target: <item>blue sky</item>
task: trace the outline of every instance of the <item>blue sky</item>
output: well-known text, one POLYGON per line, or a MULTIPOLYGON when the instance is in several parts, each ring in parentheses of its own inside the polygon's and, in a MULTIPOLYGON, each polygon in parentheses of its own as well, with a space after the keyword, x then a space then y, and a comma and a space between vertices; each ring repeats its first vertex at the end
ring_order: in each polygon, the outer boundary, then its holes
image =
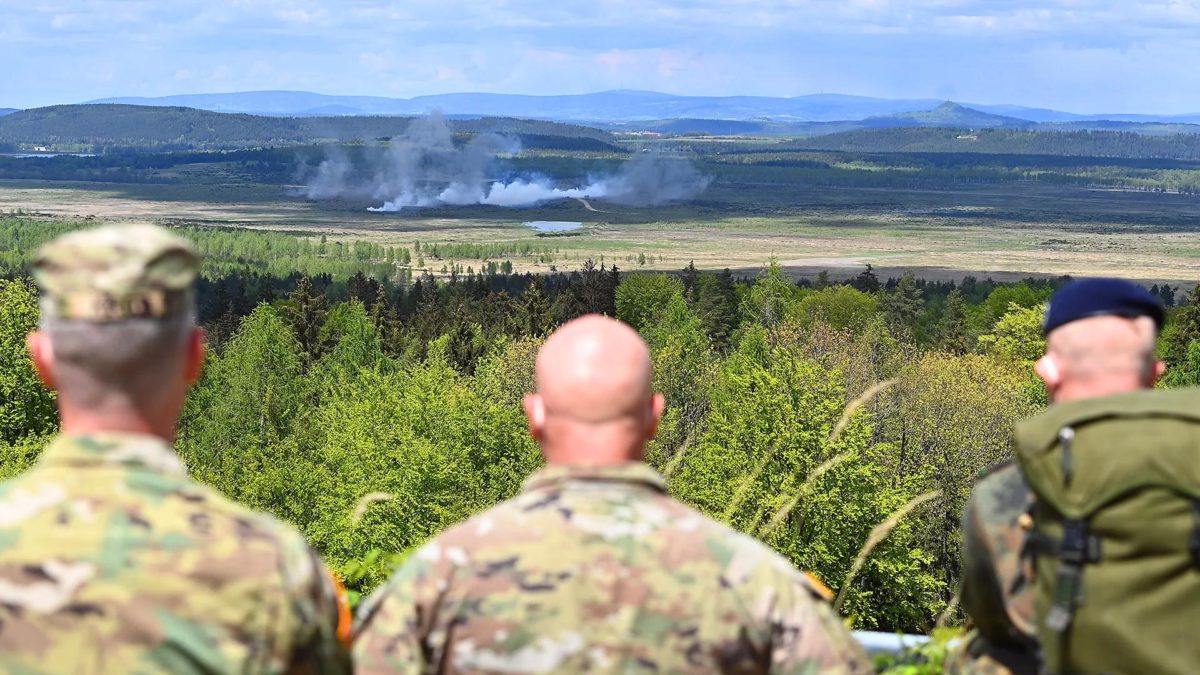
POLYGON ((404 97, 462 91, 551 94, 634 88, 682 94, 788 96, 821 92, 1042 106, 1084 113, 1114 112, 1200 113, 1200 0, 594 0, 589 2, 514 0, 409 0, 391 3, 357 0, 0 0, 0 107, 27 107, 108 97, 276 89, 404 97))

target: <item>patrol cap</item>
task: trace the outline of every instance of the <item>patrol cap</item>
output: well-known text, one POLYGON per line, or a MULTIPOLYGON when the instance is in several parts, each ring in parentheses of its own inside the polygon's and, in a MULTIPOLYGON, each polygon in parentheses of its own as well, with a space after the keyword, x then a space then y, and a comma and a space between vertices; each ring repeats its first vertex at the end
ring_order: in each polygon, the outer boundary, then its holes
POLYGON ((1094 278, 1072 282, 1061 288, 1052 296, 1044 320, 1043 333, 1047 334, 1065 324, 1081 319, 1099 316, 1117 316, 1131 319, 1144 316, 1153 319, 1158 330, 1162 329, 1165 319, 1165 311, 1160 301, 1142 287, 1125 280, 1113 278, 1094 278))
POLYGON ((33 264, 33 275, 42 292, 42 310, 45 315, 62 319, 107 322, 136 318, 166 318, 192 312, 194 307, 194 284, 199 272, 200 258, 190 243, 160 227, 149 225, 119 225, 77 231, 59 237, 47 243, 38 251, 33 264))

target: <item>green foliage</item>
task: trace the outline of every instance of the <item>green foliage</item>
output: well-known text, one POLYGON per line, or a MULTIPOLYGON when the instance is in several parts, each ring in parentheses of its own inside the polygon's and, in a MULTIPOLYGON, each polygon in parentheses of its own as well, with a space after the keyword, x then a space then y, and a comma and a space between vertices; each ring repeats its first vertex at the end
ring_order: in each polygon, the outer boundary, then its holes
POLYGON ((1200 341, 1200 286, 1196 286, 1190 293, 1185 304, 1181 307, 1171 312, 1162 342, 1164 358, 1170 363, 1183 363, 1188 360, 1192 342, 1200 341))
POLYGON ((637 330, 643 332, 655 325, 673 298, 677 296, 682 300, 684 292, 684 284, 678 278, 661 273, 656 274, 639 274, 627 275, 618 286, 616 294, 616 307, 617 317, 637 330))
POLYGON ((876 670, 883 675, 941 675, 945 670, 947 658, 964 638, 962 628, 940 628, 933 631, 928 642, 905 650, 899 654, 878 656, 875 660, 876 670))
POLYGON ((29 435, 11 442, 0 440, 0 481, 13 477, 33 466, 50 439, 50 435, 29 435))
POLYGON ((755 281, 743 303, 742 313, 746 319, 771 327, 782 321, 789 312, 798 290, 784 272, 777 260, 772 259, 759 278, 755 281))
MULTIPOLYGON (((173 229, 193 242, 203 257, 202 275, 210 279, 234 273, 254 273, 285 277, 294 272, 312 276, 327 275, 337 279, 346 279, 359 272, 378 279, 389 279, 399 274, 395 264, 386 262, 387 251, 394 248, 360 242, 335 242, 327 246, 308 236, 270 231, 235 228, 226 229, 191 226, 178 226, 173 229)), ((68 231, 94 226, 91 222, 0 217, 0 275, 16 275, 25 271, 33 254, 41 244, 68 231)))
MULTIPOLYGON (((424 276, 407 289, 381 283, 359 268, 335 291, 330 278, 293 276, 295 292, 255 305, 247 278, 235 275, 205 289, 229 308, 206 328, 224 336, 187 403, 177 445, 192 474, 240 502, 269 511, 299 527, 358 594, 378 586, 396 562, 436 533, 514 494, 542 459, 526 428, 520 400, 532 388, 536 351, 551 328, 587 310, 614 313, 636 325, 651 348, 655 388, 667 396, 667 409, 647 459, 668 474, 671 491, 692 505, 762 540, 833 586, 841 584, 872 528, 916 496, 937 489, 942 495, 899 522, 846 587, 846 609, 858 626, 919 631, 930 628, 959 581, 959 514, 977 471, 1007 457, 1013 421, 1045 405, 1028 366, 1042 351, 1040 307, 1017 304, 1041 297, 1039 286, 997 295, 994 283, 969 280, 959 287, 902 279, 886 291, 870 269, 850 284, 803 291, 774 263, 753 283, 735 282, 731 275, 689 270, 680 278, 656 273, 619 277, 615 270, 588 262, 577 272, 528 280, 477 276, 438 281, 424 276), (848 404, 874 385, 896 377, 899 383, 858 407, 836 439, 829 438, 848 404), (989 302, 1015 297, 970 354, 967 347, 989 302)), ((22 282, 0 281, 0 385, 15 393, 0 401, 6 435, 0 443, 0 478, 28 468, 54 428, 53 399, 38 386, 24 354, 23 335, 37 320, 36 296, 22 282)), ((310 245, 348 264, 387 258, 387 250, 315 238, 310 245)), ((1200 372, 1200 340, 1174 366, 1182 384, 1200 372)), ((26 220, 7 230, 22 247, 42 238, 26 220)), ((253 268, 265 250, 254 245, 241 264, 253 268)))
POLYGON ((969 333, 966 310, 966 305, 961 290, 955 289, 948 295, 944 304, 941 318, 938 329, 938 340, 941 348, 951 353, 960 355, 966 353, 969 349, 969 333))
POLYGON ((1194 340, 1188 343, 1185 357, 1168 368, 1162 382, 1163 386, 1170 387, 1197 386, 1200 382, 1200 340, 1194 340))
MULTIPOLYGON (((757 533, 789 559, 828 582, 839 583, 872 527, 912 496, 913 481, 890 474, 879 458, 884 449, 870 443, 871 429, 863 416, 857 416, 834 443, 826 442, 846 403, 838 374, 769 344, 764 328, 751 326, 718 375, 704 431, 671 480, 672 491, 690 504, 751 534, 757 533), (815 489, 803 491, 804 481, 819 464, 842 453, 850 457, 821 477, 815 489), (761 528, 798 496, 801 502, 773 532, 761 532, 761 528)), ((942 586, 923 569, 929 555, 911 544, 911 528, 902 525, 875 554, 849 594, 847 607, 860 626, 919 625, 939 602, 942 586), (901 603, 879 602, 874 598, 905 598, 901 603)))
POLYGON ((54 396, 41 385, 27 351, 25 335, 37 326, 39 312, 36 294, 25 280, 8 281, 0 278, 0 444, 16 443, 25 437, 43 435, 53 430, 57 424, 54 396))
POLYGON ((220 357, 212 356, 201 381, 188 398, 177 446, 192 472, 237 500, 262 508, 269 508, 288 520, 298 521, 311 511, 308 495, 296 490, 292 478, 303 475, 308 468, 294 443, 293 434, 312 425, 308 418, 311 384, 304 377, 304 356, 299 343, 276 309, 262 304, 247 317, 220 357))
POLYGON ((903 275, 892 292, 885 295, 883 301, 883 310, 893 332, 918 338, 918 323, 924 308, 923 292, 918 288, 915 276, 910 270, 903 275))
POLYGON ((1016 361, 1032 363, 1041 357, 1045 351, 1045 339, 1042 335, 1042 323, 1045 310, 1044 306, 1024 307, 1011 302, 1006 313, 1000 317, 989 334, 980 336, 978 343, 980 351, 986 354, 1016 361))
POLYGON ((1000 286, 991 292, 983 303, 980 319, 983 323, 983 328, 989 328, 1012 310, 1014 306, 1024 308, 1036 308, 1047 302, 1051 291, 1050 287, 1039 287, 1035 288, 1023 281, 1015 284, 1000 286))
POLYGON ((656 324, 645 333, 652 350, 654 388, 666 397, 667 407, 661 421, 658 435, 648 450, 648 460, 661 468, 687 449, 686 444, 708 414, 711 392, 716 371, 711 341, 701 322, 687 306, 681 295, 675 294, 669 298, 656 324))
POLYGON ((803 327, 809 328, 816 323, 822 323, 834 329, 858 333, 866 328, 878 310, 879 302, 875 296, 858 290, 851 286, 837 285, 822 289, 806 295, 799 303, 793 313, 803 327))

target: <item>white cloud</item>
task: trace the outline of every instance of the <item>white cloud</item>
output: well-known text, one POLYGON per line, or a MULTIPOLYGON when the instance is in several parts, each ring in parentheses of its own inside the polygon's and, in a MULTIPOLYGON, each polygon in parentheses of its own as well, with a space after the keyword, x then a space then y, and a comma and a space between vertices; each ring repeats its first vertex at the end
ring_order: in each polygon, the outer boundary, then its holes
POLYGON ((134 92, 151 94, 293 87, 327 92, 408 96, 457 90, 508 91, 523 93, 578 92, 620 87, 658 89, 681 93, 794 95, 818 91, 917 97, 951 94, 968 101, 1038 104, 1087 109, 1178 111, 1200 110, 1200 73, 1192 73, 1200 24, 1200 0, 657 0, 407 0, 393 3, 380 0, 73 0, 0 0, 0 60, 21 65, 0 72, 0 97, 0 106, 76 101, 134 92), (108 82, 95 79, 96 62, 103 62, 108 82))

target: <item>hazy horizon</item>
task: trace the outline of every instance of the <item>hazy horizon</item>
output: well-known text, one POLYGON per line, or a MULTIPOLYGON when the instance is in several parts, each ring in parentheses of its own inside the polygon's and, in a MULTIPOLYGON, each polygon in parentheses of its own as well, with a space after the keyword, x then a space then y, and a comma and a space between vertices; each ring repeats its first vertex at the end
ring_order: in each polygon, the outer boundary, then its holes
POLYGON ((376 1, 282 0, 153 3, 143 0, 64 0, 35 6, 0 0, 7 21, 0 28, 0 58, 11 65, 0 76, 0 107, 25 108, 98 99, 275 90, 401 98, 450 93, 554 95, 633 89, 689 96, 796 96, 825 93, 891 99, 934 99, 986 105, 1010 104, 1088 114, 1183 114, 1200 112, 1200 69, 1193 68, 1200 45, 1200 0, 1160 0, 1136 4, 1113 0, 911 0, 729 0, 608 0, 547 3, 519 0, 472 4, 415 0, 399 6, 376 1))

